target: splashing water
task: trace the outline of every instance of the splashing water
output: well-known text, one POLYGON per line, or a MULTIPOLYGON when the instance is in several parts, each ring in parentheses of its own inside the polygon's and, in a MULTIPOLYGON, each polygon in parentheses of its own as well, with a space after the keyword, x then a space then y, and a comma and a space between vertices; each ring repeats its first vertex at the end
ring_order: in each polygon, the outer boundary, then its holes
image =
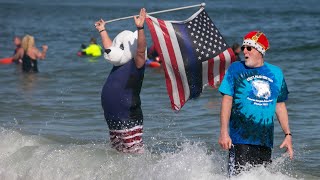
MULTIPOLYGON (((218 152, 214 152, 208 153, 207 148, 200 143, 195 143, 185 142, 180 145, 175 152, 154 152, 147 150, 145 154, 141 155, 124 154, 118 153, 105 144, 89 144, 81 145, 71 144, 63 145, 38 136, 23 135, 17 132, 10 130, 1 129, 1 136, 3 140, 0 144, 0 179, 94 179, 173 179, 177 180, 194 179, 228 179, 225 170, 226 163, 218 152)), ((231 179, 241 180, 244 179, 295 179, 288 174, 282 173, 286 157, 279 157, 268 167, 255 167, 231 179)))

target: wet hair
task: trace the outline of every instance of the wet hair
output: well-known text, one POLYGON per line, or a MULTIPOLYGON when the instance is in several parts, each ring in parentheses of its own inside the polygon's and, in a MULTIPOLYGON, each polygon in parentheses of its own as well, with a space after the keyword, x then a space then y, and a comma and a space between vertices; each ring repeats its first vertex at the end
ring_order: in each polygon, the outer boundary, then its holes
POLYGON ((14 36, 13 40, 14 44, 18 47, 19 46, 21 46, 22 40, 20 36, 14 36))
POLYGON ((240 47, 241 46, 237 43, 234 43, 232 46, 232 50, 234 51, 240 47))
POLYGON ((90 43, 97 44, 97 42, 96 38, 92 37, 91 36, 90 43))
POLYGON ((21 37, 19 36, 14 36, 13 40, 14 38, 14 40, 17 39, 21 40, 21 37))
POLYGON ((34 37, 29 35, 25 35, 22 40, 22 48, 26 51, 31 47, 35 46, 35 42, 34 37))

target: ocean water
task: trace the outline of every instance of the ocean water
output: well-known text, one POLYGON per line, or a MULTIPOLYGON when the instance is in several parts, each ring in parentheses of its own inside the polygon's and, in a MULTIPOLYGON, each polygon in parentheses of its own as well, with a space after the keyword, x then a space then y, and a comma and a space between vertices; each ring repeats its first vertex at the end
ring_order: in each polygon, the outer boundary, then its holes
MULTIPOLYGON (((37 47, 47 43, 49 48, 46 59, 38 62, 40 74, 22 74, 16 65, 0 65, 0 179, 227 179, 226 163, 227 153, 218 146, 219 126, 219 116, 221 96, 216 89, 206 88, 200 98, 188 101, 179 113, 174 113, 170 107, 170 103, 166 90, 164 75, 161 69, 146 69, 141 95, 144 118, 144 140, 146 147, 146 153, 141 155, 120 154, 111 149, 108 143, 108 131, 100 103, 101 89, 112 67, 102 57, 94 59, 75 55, 82 43, 88 43, 91 36, 100 39, 93 25, 95 21, 101 18, 107 20, 137 14, 142 6, 149 12, 202 3, 194 0, 186 2, 175 0, 153 1, 106 1, 94 0, 90 1, 72 0, 59 1, 47 0, 0 0, 0 57, 12 56, 14 46, 12 40, 15 34, 21 36, 28 34, 35 36, 37 47)), ((273 163, 267 167, 256 167, 231 179, 320 179, 320 144, 319 121, 320 82, 318 58, 320 54, 320 7, 317 0, 250 1, 216 0, 206 2, 206 10, 229 44, 236 42, 241 43, 243 36, 249 31, 258 29, 264 32, 269 39, 271 47, 266 56, 266 61, 281 67, 284 73, 290 93, 287 103, 295 153, 294 160, 290 160, 279 147, 284 137, 279 123, 275 122, 275 137, 273 153, 273 163)), ((111 23, 106 26, 112 38, 123 29, 134 30, 134 23, 131 19, 111 23)), ((168 20, 185 20, 195 12, 197 8, 156 15, 154 16, 168 20)), ((152 44, 150 34, 146 31, 148 45, 152 44)))

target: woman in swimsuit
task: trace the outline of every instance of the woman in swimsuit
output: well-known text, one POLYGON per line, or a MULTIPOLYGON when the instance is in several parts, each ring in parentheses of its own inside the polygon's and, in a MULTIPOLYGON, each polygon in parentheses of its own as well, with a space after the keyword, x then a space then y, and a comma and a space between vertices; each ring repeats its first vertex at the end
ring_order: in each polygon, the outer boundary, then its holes
POLYGON ((45 59, 47 50, 48 50, 48 46, 47 45, 43 45, 42 47, 42 51, 40 53, 40 50, 36 48, 35 43, 34 37, 29 35, 26 35, 22 40, 22 46, 14 56, 13 59, 14 60, 22 59, 22 71, 25 72, 38 72, 37 59, 45 59))

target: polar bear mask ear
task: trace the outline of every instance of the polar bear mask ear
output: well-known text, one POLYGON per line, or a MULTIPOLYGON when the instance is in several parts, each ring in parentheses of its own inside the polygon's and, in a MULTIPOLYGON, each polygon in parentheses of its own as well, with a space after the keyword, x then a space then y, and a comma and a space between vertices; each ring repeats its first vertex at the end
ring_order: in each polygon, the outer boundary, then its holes
POLYGON ((124 64, 128 62, 135 57, 137 48, 137 31, 133 32, 126 30, 118 34, 113 41, 112 46, 109 48, 105 50, 104 57, 106 60, 116 66, 119 66, 124 64))

